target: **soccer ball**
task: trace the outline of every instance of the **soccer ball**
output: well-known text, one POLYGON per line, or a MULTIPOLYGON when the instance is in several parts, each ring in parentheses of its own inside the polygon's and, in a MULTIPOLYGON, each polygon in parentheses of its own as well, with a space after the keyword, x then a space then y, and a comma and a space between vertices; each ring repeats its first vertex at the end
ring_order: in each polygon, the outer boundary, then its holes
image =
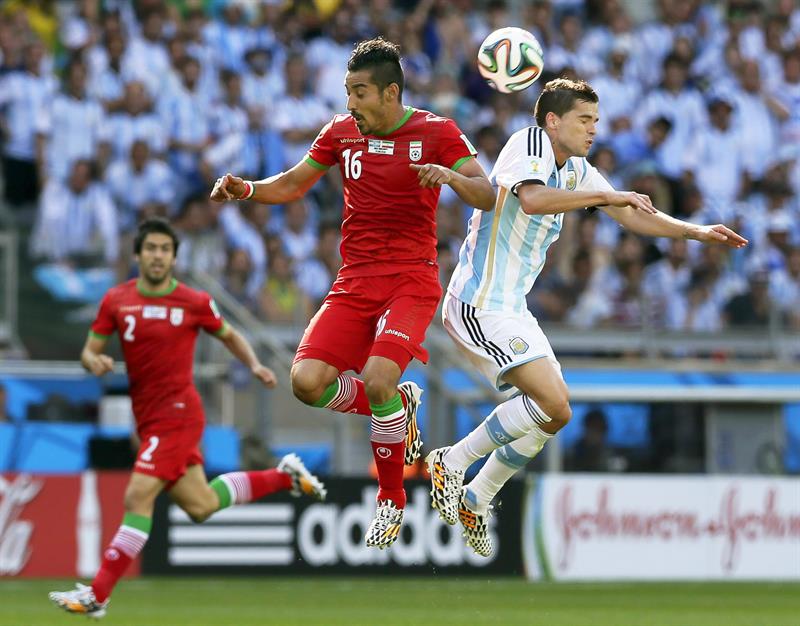
POLYGON ((496 30, 487 36, 480 46, 477 59, 479 72, 491 87, 503 93, 517 92, 525 89, 535 82, 541 74, 544 64, 542 47, 532 34, 520 28, 514 27, 507 27, 496 30))

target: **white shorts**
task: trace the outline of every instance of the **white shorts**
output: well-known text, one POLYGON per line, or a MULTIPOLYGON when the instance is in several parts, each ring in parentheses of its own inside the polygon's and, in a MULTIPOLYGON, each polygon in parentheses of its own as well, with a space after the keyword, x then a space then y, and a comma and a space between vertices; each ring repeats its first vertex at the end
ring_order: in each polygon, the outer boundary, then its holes
POLYGON ((504 311, 494 311, 478 309, 446 293, 442 313, 443 325, 461 352, 483 376, 501 392, 516 389, 501 379, 508 370, 534 360, 548 358, 560 373, 561 368, 547 339, 536 320, 528 310, 523 314, 504 311))

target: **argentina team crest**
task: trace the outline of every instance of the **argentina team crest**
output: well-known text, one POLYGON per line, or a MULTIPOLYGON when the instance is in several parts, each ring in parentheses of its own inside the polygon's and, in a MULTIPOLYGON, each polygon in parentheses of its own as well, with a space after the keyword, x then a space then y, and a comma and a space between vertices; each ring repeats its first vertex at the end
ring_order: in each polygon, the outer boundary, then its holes
POLYGON ((179 326, 182 324, 184 317, 184 312, 183 308, 178 307, 174 307, 170 309, 170 323, 174 326, 179 326))
POLYGON ((577 178, 575 170, 570 170, 567 172, 566 183, 566 189, 570 191, 574 191, 576 187, 577 183, 577 178))
POLYGON ((415 162, 419 161, 422 157, 422 141, 411 141, 409 144, 409 156, 410 160, 415 162))
POLYGON ((515 337, 510 340, 509 345, 510 348, 515 355, 519 355, 525 353, 529 349, 529 345, 525 340, 520 337, 515 337))

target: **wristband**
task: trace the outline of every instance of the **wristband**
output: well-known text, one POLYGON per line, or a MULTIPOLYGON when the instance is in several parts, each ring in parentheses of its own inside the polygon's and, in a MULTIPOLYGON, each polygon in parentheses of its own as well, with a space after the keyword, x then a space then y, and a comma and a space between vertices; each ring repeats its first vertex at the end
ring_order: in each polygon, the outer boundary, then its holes
POLYGON ((255 186, 253 182, 245 180, 244 183, 245 187, 245 191, 242 196, 237 199, 241 200, 248 200, 252 198, 255 192, 255 186))

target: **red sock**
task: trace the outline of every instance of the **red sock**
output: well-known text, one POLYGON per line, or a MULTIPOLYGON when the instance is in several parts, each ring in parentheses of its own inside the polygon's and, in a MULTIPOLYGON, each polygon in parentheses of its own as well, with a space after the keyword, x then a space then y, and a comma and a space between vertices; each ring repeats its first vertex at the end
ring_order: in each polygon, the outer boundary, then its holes
POLYGON ((292 488, 292 480, 290 474, 274 469, 268 469, 266 470, 245 472, 251 485, 252 500, 257 500, 272 493, 280 491, 288 490, 292 488))
POLYGON ((220 508, 226 508, 232 505, 245 503, 257 500, 267 495, 278 491, 287 490, 292 487, 292 480, 290 475, 276 469, 244 472, 232 472, 221 475, 213 479, 210 483, 211 488, 215 490, 219 496, 220 508))
POLYGON ((406 503, 406 496, 403 485, 405 440, 395 443, 384 443, 371 441, 378 477, 379 488, 377 500, 391 500, 399 508, 404 508, 406 503))
POLYGON ((327 406, 329 409, 344 413, 354 413, 371 417, 372 413, 368 399, 365 392, 365 387, 363 381, 347 374, 340 374, 338 378, 339 386, 339 390, 336 395, 327 406))
POLYGON ((131 562, 140 552, 147 540, 149 534, 151 522, 150 518, 130 513, 128 513, 123 517, 123 522, 119 529, 104 552, 101 565, 91 585, 97 601, 102 602, 107 599, 119 579, 123 574, 131 562))

